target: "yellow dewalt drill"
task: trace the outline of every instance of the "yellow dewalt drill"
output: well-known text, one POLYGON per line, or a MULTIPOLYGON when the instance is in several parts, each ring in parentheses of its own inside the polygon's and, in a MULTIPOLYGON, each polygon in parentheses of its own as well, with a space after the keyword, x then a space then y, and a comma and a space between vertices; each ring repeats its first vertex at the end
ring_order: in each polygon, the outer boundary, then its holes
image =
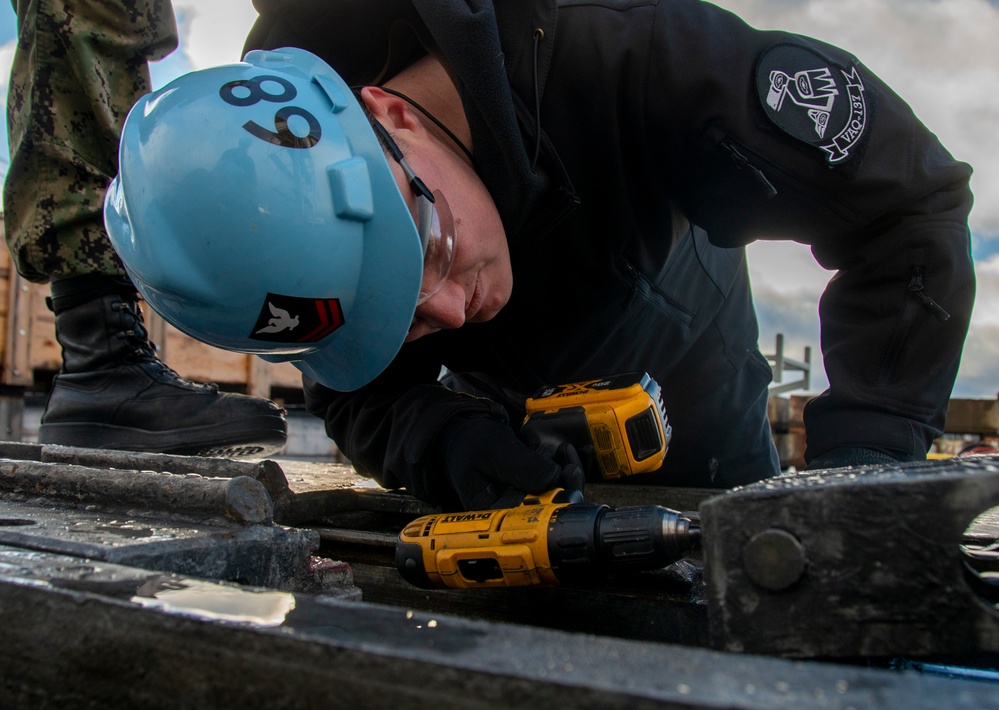
POLYGON ((396 549, 396 565, 405 580, 421 588, 479 588, 548 586, 620 570, 656 570, 681 559, 684 553, 699 543, 700 529, 696 520, 658 505, 612 508, 605 505, 574 502, 560 488, 539 496, 527 496, 517 508, 429 515, 410 522, 400 534, 396 549))
POLYGON ((525 400, 526 416, 520 432, 520 438, 530 445, 571 443, 578 452, 590 479, 607 480, 656 470, 662 465, 672 435, 658 383, 646 373, 626 373, 604 378, 542 388, 535 396, 525 400))

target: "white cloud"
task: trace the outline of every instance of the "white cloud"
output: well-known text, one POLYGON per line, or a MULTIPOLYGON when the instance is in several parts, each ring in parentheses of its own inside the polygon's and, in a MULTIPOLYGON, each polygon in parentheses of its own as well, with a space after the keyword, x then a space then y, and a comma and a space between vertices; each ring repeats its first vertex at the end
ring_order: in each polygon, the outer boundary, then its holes
MULTIPOLYGON (((777 333, 784 335, 785 356, 797 360, 804 359, 805 348, 809 348, 812 370, 810 392, 820 392, 829 385, 823 369, 819 337, 818 300, 833 272, 827 271, 818 265, 807 246, 789 242, 759 241, 746 248, 755 305, 759 321, 761 350, 769 356, 775 352, 777 333)), ((783 381, 798 381, 801 377, 792 372, 783 381)))
POLYGON ((999 253, 989 259, 976 262, 977 296, 968 338, 965 345, 960 375, 953 395, 963 397, 999 397, 999 253))
POLYGON ((183 39, 183 51, 189 59, 192 67, 196 69, 239 61, 244 40, 258 15, 248 0, 174 0, 175 15, 185 20, 186 30, 182 29, 183 39))
POLYGON ((973 326, 964 348, 960 374, 953 392, 953 397, 994 399, 999 396, 999 377, 997 377, 996 363, 999 363, 999 325, 973 326))
POLYGON ((748 248, 750 270, 753 283, 765 283, 778 295, 789 298, 799 297, 817 299, 834 273, 823 269, 814 259, 808 247, 797 243, 766 241, 752 243, 748 248))
POLYGON ((16 40, 11 40, 0 47, 0 89, 5 97, 9 85, 10 73, 16 46, 16 40))
MULTIPOLYGON (((976 307, 972 319, 972 328, 993 327, 999 329, 999 254, 985 260, 981 260, 976 263, 977 289, 976 307)), ((999 358, 996 358, 995 363, 999 363, 999 358)))

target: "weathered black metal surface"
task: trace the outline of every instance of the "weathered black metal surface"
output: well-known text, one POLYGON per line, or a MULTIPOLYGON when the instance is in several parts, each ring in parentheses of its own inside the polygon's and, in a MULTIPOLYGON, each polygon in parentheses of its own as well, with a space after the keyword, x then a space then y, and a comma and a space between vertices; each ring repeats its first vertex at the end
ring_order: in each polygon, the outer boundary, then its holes
POLYGON ((195 520, 110 509, 82 510, 47 503, 37 504, 0 500, 0 543, 32 551, 44 551, 150 569, 290 590, 317 592, 335 586, 351 589, 360 597, 352 583, 349 569, 344 564, 339 577, 316 573, 314 559, 319 541, 315 532, 272 525, 226 525, 223 521, 195 520))
POLYGON ((962 654, 999 651, 999 614, 995 600, 983 599, 973 587, 983 584, 995 590, 995 582, 970 573, 964 544, 973 541, 965 532, 978 515, 999 504, 999 457, 971 457, 890 467, 836 470, 787 476, 740 489, 703 502, 701 508, 712 645, 719 649, 800 657, 870 657, 962 654))
POLYGON ((107 564, 37 553, 0 551, 0 614, 4 621, 4 643, 0 645, 0 705, 15 707, 102 708, 344 707, 371 708, 499 708, 516 707, 742 709, 789 710, 883 708, 970 710, 994 706, 995 689, 989 684, 826 664, 796 662, 466 620, 385 606, 216 584, 107 564))
POLYGON ((931 681, 914 692, 907 684, 928 682, 908 674, 708 652, 705 647, 812 658, 921 657, 998 649, 999 554, 985 547, 999 526, 963 533, 975 515, 999 503, 999 462, 995 458, 793 477, 730 492, 626 486, 588 486, 587 499, 615 506, 657 504, 683 511, 701 510, 712 594, 707 596, 700 554, 666 570, 549 589, 426 591, 405 584, 394 568, 395 533, 406 521, 435 510, 402 493, 379 490, 343 466, 269 461, 251 462, 0 444, 0 514, 0 551, 0 621, 6 633, 0 648, 0 706, 228 706, 241 704, 304 707, 329 698, 358 706, 497 707, 532 703, 586 707, 986 707, 997 685, 931 681), (316 591, 356 598, 358 586, 371 604, 342 607, 297 592, 316 591), (170 573, 261 584, 249 595, 170 573), (519 625, 452 619, 451 614, 519 625), (172 689, 191 686, 190 701, 172 689))
POLYGON ((299 591, 340 593, 360 599, 360 590, 353 586, 348 565, 316 557, 320 537, 313 531, 272 525, 273 501, 259 478, 267 478, 280 494, 289 497, 283 471, 272 462, 244 465, 220 459, 202 459, 23 445, 3 448, 6 455, 23 454, 29 459, 0 459, 0 542, 26 550, 52 552, 155 570, 299 591), (215 477, 150 470, 167 467, 182 471, 193 468, 214 473, 215 477))
POLYGON ((414 587, 405 582, 394 567, 351 562, 354 583, 364 591, 365 601, 489 621, 511 623, 632 640, 653 641, 702 648, 708 648, 707 603, 690 598, 691 583, 679 579, 670 571, 635 574, 628 577, 595 581, 591 584, 548 588, 461 590, 427 590, 414 587))

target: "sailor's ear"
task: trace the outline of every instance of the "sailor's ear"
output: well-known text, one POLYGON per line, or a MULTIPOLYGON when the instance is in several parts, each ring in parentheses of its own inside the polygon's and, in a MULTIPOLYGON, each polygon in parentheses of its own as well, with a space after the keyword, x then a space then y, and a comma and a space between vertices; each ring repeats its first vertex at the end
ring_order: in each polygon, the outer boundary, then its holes
POLYGON ((376 86, 367 86, 361 89, 361 99, 374 117, 392 134, 401 131, 410 131, 416 133, 425 131, 424 126, 410 106, 404 99, 389 93, 376 86))

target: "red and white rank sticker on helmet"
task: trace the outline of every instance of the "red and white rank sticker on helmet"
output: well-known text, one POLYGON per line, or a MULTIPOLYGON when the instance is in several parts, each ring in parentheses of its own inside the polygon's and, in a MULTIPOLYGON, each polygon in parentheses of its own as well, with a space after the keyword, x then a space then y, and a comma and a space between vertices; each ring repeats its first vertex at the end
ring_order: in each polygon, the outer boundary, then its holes
POLYGON ((352 391, 373 379, 394 359, 412 324, 423 273, 423 252, 417 229, 380 144, 361 106, 339 75, 320 58, 299 48, 249 52, 243 62, 189 73, 139 100, 124 123, 119 155, 120 171, 107 192, 104 215, 110 237, 137 289, 154 310, 180 331, 216 347, 258 355, 270 361, 291 361, 305 374, 330 388, 352 391))

